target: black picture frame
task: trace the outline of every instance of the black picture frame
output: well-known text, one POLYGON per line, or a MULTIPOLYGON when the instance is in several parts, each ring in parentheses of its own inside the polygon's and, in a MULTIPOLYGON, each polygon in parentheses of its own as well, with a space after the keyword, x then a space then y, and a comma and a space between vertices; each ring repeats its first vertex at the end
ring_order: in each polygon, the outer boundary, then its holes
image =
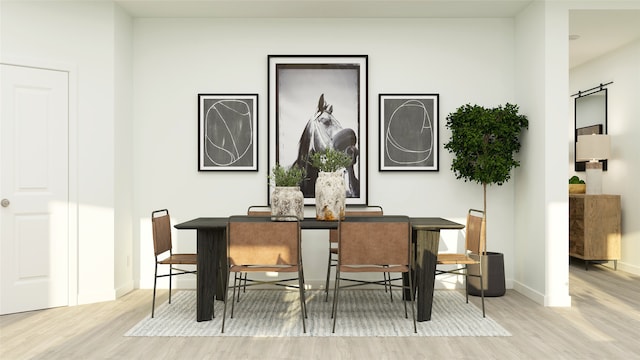
MULTIPOLYGON (((586 162, 581 162, 577 161, 577 147, 578 135, 603 134, 608 134, 608 89, 603 87, 612 83, 608 83, 583 91, 573 95, 578 95, 574 100, 574 121, 575 125, 574 144, 574 171, 578 172, 582 172, 586 171, 586 162)), ((598 161, 602 163, 603 171, 607 171, 608 165, 607 159, 598 161)))
POLYGON ((198 94, 198 171, 258 171, 258 94, 198 94))
POLYGON ((379 171, 439 171, 439 94, 379 94, 379 171))
POLYGON ((355 158, 353 166, 346 170, 347 193, 346 204, 367 205, 367 172, 368 156, 367 152, 368 92, 368 55, 268 55, 269 173, 277 163, 286 168, 298 164, 307 169, 307 175, 301 186, 305 199, 305 205, 315 205, 315 180, 318 172, 306 160, 311 153, 323 147, 330 146, 350 153, 355 158), (323 123, 317 121, 322 118, 323 123))

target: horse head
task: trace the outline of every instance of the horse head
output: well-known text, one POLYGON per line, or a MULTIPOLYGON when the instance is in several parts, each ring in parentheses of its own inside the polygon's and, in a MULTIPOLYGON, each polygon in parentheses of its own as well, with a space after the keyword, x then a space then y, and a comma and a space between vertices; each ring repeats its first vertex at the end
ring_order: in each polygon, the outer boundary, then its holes
POLYGON ((358 154, 356 133, 351 129, 344 129, 340 123, 333 115, 333 106, 327 103, 322 93, 318 102, 317 108, 314 114, 307 123, 299 141, 298 155, 294 164, 306 170, 307 177, 303 182, 301 188, 305 197, 311 197, 315 196, 315 184, 318 174, 318 169, 310 165, 310 156, 316 152, 321 152, 328 148, 334 148, 348 153, 353 159, 352 164, 347 170, 348 174, 347 181, 347 192, 349 196, 359 196, 359 185, 353 169, 353 165, 357 160, 358 154))
POLYGON ((333 106, 327 103, 324 98, 324 94, 322 94, 319 99, 318 105, 315 113, 309 122, 312 140, 309 149, 309 153, 324 151, 327 147, 332 147, 333 139, 335 137, 336 133, 343 129, 338 120, 333 115, 333 106))

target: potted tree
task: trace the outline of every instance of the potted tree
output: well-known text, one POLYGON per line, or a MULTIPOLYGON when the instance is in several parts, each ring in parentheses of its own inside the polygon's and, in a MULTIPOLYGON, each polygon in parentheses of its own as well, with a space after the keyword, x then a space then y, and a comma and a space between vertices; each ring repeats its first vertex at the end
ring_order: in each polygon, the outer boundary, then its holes
POLYGON ((315 184, 316 219, 321 220, 333 220, 344 219, 345 213, 346 190, 344 178, 344 169, 352 163, 352 157, 346 153, 329 147, 323 151, 313 153, 310 157, 311 165, 319 170, 318 177, 315 184))
POLYGON ((272 220, 282 221, 291 220, 294 216, 300 220, 304 219, 304 197, 300 188, 300 184, 304 178, 305 174, 304 170, 295 165, 288 168, 283 167, 279 164, 275 164, 269 179, 275 187, 272 194, 272 202, 271 206, 272 220))
MULTIPOLYGON (((444 145, 447 150, 455 155, 451 167, 457 179, 476 182, 482 185, 483 193, 483 208, 486 222, 487 216, 487 186, 495 184, 500 186, 510 179, 512 168, 517 167, 521 164, 513 155, 521 150, 520 137, 522 129, 528 128, 528 121, 526 116, 518 114, 519 106, 508 103, 494 108, 486 108, 481 106, 466 104, 447 116, 446 127, 451 130, 451 137, 449 142, 444 145)), ((483 251, 483 267, 485 296, 502 296, 505 292, 504 269, 504 259, 502 253, 487 252, 485 247, 483 251)), ((480 295, 480 284, 476 277, 469 277, 469 293, 473 295, 480 295)), ((469 273, 479 272, 479 268, 470 266, 469 273)), ((484 226, 482 235, 486 238, 486 226, 484 226)))

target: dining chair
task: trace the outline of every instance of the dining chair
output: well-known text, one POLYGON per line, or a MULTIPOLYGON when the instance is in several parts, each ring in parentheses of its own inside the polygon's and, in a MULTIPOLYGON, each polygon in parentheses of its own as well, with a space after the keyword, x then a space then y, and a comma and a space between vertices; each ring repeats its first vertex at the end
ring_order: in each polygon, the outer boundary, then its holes
MULTIPOLYGON (((242 286, 248 286, 269 284, 290 287, 292 281, 297 281, 297 286, 299 290, 300 306, 303 330, 306 334, 306 326, 305 322, 306 312, 302 258, 300 248, 301 234, 300 221, 293 216, 289 221, 273 221, 269 218, 261 216, 231 216, 227 226, 227 277, 232 273, 263 273, 272 272, 289 274, 289 278, 272 280, 261 280, 253 279, 249 284, 243 285, 234 283, 231 303, 231 318, 233 318, 235 303, 235 292, 242 286)), ((221 332, 224 333, 226 319, 228 294, 230 286, 228 281, 227 283, 221 332)))
POLYGON ((339 222, 338 233, 338 260, 336 268, 336 279, 334 290, 333 308, 332 313, 333 319, 332 334, 335 330, 339 306, 340 289, 368 285, 380 285, 391 288, 401 288, 406 295, 403 302, 406 319, 407 317, 407 302, 410 302, 414 328, 414 332, 417 332, 415 309, 415 297, 413 293, 413 284, 414 280, 411 274, 413 263, 410 222, 408 216, 381 216, 379 217, 351 217, 339 222), (370 281, 345 277, 345 274, 366 273, 407 273, 408 284, 393 284, 392 281, 401 280, 402 277, 377 281, 370 281), (342 281, 348 281, 348 285, 342 285, 342 281))
MULTIPOLYGON (((247 216, 254 216, 271 217, 272 213, 271 212, 271 207, 267 205, 251 205, 247 210, 247 216)), ((244 276, 240 276, 240 280, 243 282, 243 292, 246 292, 246 287, 247 281, 251 282, 252 280, 248 278, 248 274, 244 272, 244 276)), ((238 291, 238 302, 240 298, 240 291, 238 291)), ((304 271, 302 276, 304 280, 304 271)), ((273 220, 275 218, 270 218, 273 220)))
POLYGON ((247 208, 247 215, 250 216, 266 216, 270 217, 271 215, 271 210, 270 206, 266 205, 252 205, 247 208))
MULTIPOLYGON (((247 210, 247 216, 258 216, 271 217, 271 208, 267 205, 250 205, 247 210)), ((242 288, 242 292, 246 292, 246 287, 247 281, 253 281, 248 279, 248 275, 245 271, 245 273, 234 273, 234 285, 238 285, 241 283, 243 284, 242 288)), ((238 291, 237 296, 237 301, 240 302, 240 297, 241 291, 238 291)))
MULTIPOLYGON (((329 253, 327 265, 325 288, 325 301, 328 301, 329 289, 329 284, 331 269, 335 267, 337 263, 338 249, 338 229, 331 229, 329 232, 329 253)), ((367 208, 357 209, 349 209, 345 211, 345 217, 366 216, 383 216, 383 210, 381 206, 368 206, 367 208)), ((387 281, 389 273, 383 273, 383 278, 387 281)), ((393 300, 392 292, 390 292, 391 299, 393 300)), ((385 287, 385 291, 387 291, 387 287, 385 287)))
POLYGON ((188 274, 196 274, 196 270, 187 270, 176 267, 179 265, 197 265, 197 254, 193 253, 181 253, 173 254, 171 231, 171 225, 169 213, 167 209, 153 211, 151 216, 152 224, 153 239, 155 262, 154 285, 151 317, 154 317, 157 283, 157 279, 161 277, 169 277, 169 298, 168 303, 171 304, 172 284, 171 280, 173 276, 188 274), (158 269, 159 265, 167 265, 169 273, 164 274, 158 274, 158 269))
POLYGON ((466 297, 466 302, 469 303, 469 285, 467 280, 468 276, 479 277, 480 281, 480 289, 483 317, 485 317, 484 284, 482 270, 483 267, 482 260, 486 244, 484 227, 485 229, 486 224, 484 211, 472 209, 470 209, 467 214, 465 242, 465 251, 462 253, 438 253, 437 260, 436 275, 447 274, 460 275, 464 277, 466 297), (479 267, 478 275, 469 272, 469 265, 479 267), (438 265, 447 265, 447 269, 439 268, 438 265))

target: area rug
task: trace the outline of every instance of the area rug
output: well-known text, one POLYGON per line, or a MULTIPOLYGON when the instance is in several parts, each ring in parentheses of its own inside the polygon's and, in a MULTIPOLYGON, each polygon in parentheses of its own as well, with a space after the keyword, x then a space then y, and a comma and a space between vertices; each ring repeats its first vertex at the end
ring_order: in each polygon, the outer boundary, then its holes
POLYGON ((299 304, 298 291, 266 290, 247 290, 235 305, 234 318, 230 318, 230 302, 227 307, 227 317, 225 325, 225 333, 221 333, 223 302, 217 300, 214 307, 216 316, 212 321, 196 322, 196 291, 181 291, 174 293, 171 304, 165 303, 155 309, 155 318, 146 317, 127 332, 124 336, 239 336, 260 337, 331 336, 374 336, 384 337, 407 336, 512 336, 509 332, 488 316, 483 319, 481 309, 470 303, 466 303, 463 294, 450 290, 435 290, 431 321, 418 322, 418 331, 414 334, 410 311, 408 307, 409 318, 405 318, 403 303, 400 299, 400 292, 394 292, 394 301, 390 300, 389 294, 381 290, 345 290, 341 292, 336 330, 332 335, 331 298, 326 303, 323 291, 307 291, 308 317, 306 321, 307 332, 303 333, 299 304))

